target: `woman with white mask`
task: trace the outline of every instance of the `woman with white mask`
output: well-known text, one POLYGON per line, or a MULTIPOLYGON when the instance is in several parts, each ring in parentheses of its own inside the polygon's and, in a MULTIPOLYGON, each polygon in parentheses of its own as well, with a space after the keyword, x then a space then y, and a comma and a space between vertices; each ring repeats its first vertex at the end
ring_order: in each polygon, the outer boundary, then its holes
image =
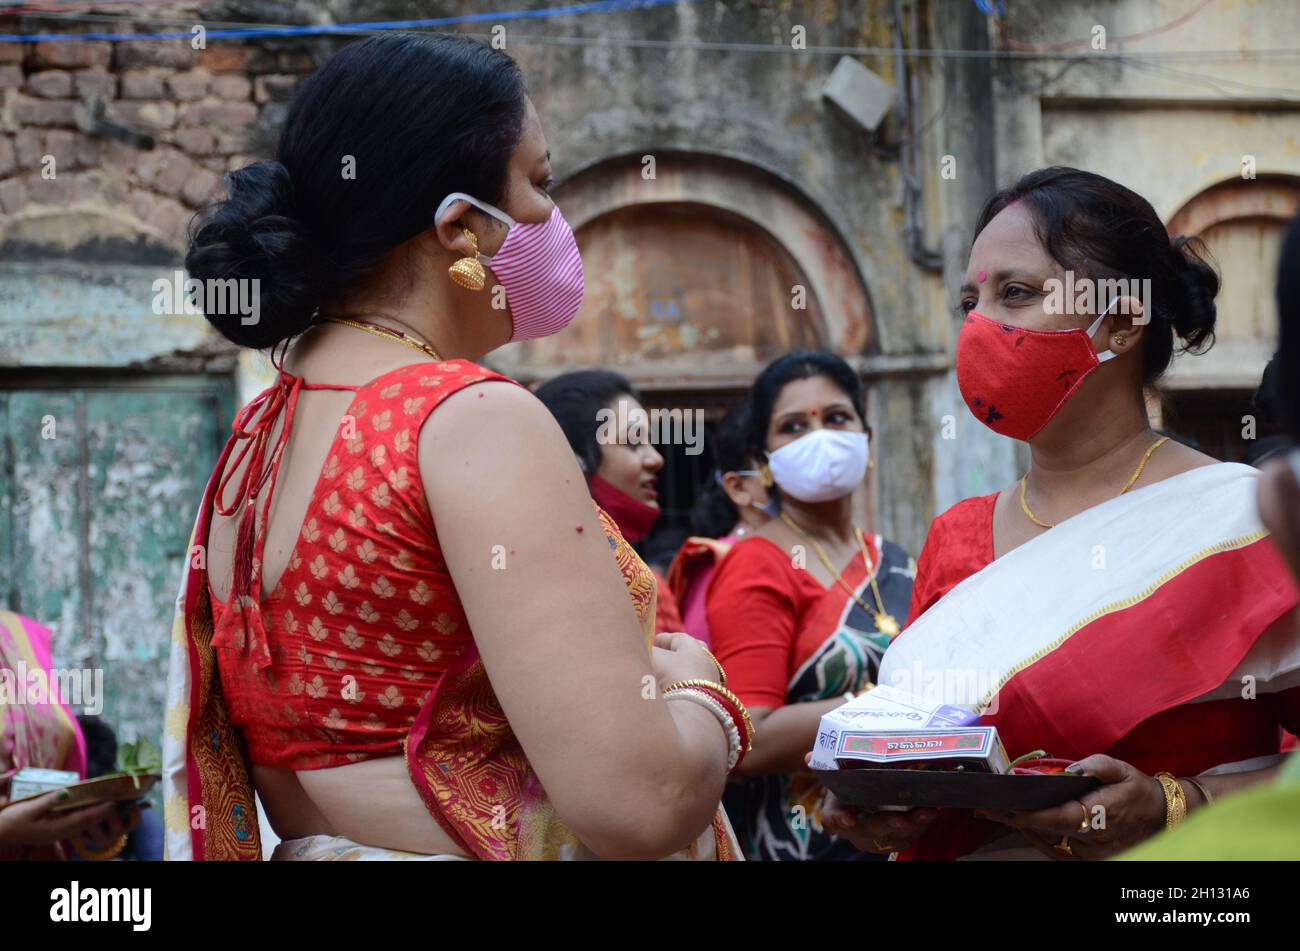
POLYGON ((912 559, 899 546, 863 531, 853 520, 853 495, 870 468, 870 435, 865 423, 861 381, 843 360, 829 353, 800 351, 779 358, 762 371, 750 394, 750 445, 765 484, 770 487, 776 517, 734 545, 718 567, 707 594, 707 614, 715 653, 729 673, 728 685, 748 707, 755 725, 753 748, 737 772, 744 787, 728 798, 728 810, 750 858, 765 860, 829 860, 867 857, 822 829, 819 808, 823 790, 804 765, 804 755, 812 746, 821 716, 874 683, 882 653, 906 621, 914 570, 912 559))

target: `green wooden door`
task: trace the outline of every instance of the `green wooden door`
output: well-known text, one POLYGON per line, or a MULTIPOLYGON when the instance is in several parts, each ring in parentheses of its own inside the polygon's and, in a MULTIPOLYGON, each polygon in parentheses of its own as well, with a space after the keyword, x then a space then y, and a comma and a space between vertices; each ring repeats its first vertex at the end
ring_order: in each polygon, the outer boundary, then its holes
POLYGON ((42 374, 0 384, 0 604, 36 619, 53 630, 56 667, 103 669, 103 715, 123 741, 143 735, 160 742, 172 606, 198 502, 229 428, 234 398, 232 379, 205 375, 83 376, 42 374))

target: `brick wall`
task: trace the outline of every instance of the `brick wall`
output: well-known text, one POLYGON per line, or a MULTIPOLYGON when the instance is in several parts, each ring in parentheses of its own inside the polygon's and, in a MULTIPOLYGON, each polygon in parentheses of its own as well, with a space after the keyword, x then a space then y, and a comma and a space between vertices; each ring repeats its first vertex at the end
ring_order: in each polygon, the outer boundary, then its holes
POLYGON ((125 219, 180 250, 190 215, 213 196, 224 172, 269 154, 297 85, 316 65, 306 47, 273 49, 261 43, 238 45, 215 42, 206 50, 193 50, 187 40, 0 43, 0 219, 43 215, 61 209, 91 209, 125 219))

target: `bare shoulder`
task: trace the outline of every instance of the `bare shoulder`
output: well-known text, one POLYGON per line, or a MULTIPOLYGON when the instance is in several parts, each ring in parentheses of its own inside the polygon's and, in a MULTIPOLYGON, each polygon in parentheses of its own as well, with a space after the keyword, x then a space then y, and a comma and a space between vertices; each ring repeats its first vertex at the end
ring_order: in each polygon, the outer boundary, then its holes
POLYGON ((468 441, 472 444, 504 440, 548 438, 560 432, 558 424, 542 403, 525 387, 512 381, 488 379, 464 387, 447 397, 429 417, 421 431, 420 440, 421 454, 428 447, 453 441, 468 441))
POLYGON ((501 493, 534 497, 554 491, 558 482, 582 483, 581 498, 589 500, 577 461, 557 421, 532 392, 512 381, 490 379, 468 385, 447 397, 428 417, 419 434, 418 457, 427 492, 455 485, 458 493, 469 491, 498 505, 512 504, 516 499, 503 499, 501 493))

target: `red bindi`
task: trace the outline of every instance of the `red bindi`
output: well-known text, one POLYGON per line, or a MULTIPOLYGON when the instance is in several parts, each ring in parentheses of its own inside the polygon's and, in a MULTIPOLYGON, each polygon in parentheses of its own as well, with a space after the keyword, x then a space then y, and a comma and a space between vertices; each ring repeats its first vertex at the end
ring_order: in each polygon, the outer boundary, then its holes
POLYGON ((985 282, 987 276, 985 271, 981 269, 977 276, 978 281, 981 283, 985 282))
POLYGON ((584 530, 584 527, 580 524, 576 526, 576 531, 581 534, 584 530))

